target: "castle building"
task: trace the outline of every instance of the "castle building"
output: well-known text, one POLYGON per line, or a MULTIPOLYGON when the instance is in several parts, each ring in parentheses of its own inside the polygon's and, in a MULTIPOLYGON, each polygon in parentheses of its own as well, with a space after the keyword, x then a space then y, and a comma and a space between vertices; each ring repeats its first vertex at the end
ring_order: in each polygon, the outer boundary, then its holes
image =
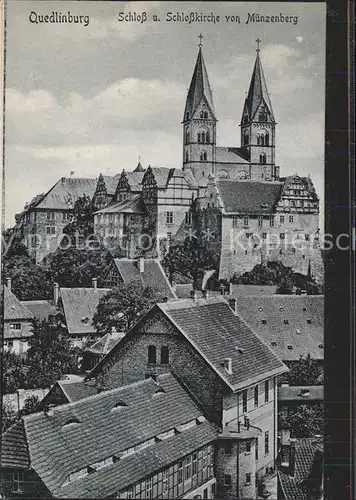
POLYGON ((297 174, 286 177, 280 177, 280 167, 276 165, 276 122, 262 66, 258 39, 258 48, 249 88, 244 104, 240 124, 240 146, 223 147, 217 146, 217 116, 214 106, 212 93, 200 43, 198 55, 186 102, 183 121, 183 170, 191 172, 199 186, 199 194, 194 207, 193 227, 221 243, 219 279, 229 279, 235 274, 239 275, 268 260, 277 260, 306 276, 310 261, 313 276, 322 282, 323 266, 319 241, 319 201, 311 177, 302 177, 297 174))

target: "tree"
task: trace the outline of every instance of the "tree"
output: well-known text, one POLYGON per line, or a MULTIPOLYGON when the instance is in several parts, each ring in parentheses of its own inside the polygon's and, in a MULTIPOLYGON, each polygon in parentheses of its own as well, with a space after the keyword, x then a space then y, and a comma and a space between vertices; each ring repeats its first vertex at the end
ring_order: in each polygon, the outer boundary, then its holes
POLYGON ((12 279, 12 291, 20 301, 21 300, 51 299, 52 295, 52 289, 53 287, 50 272, 42 266, 37 265, 34 259, 30 257, 22 255, 15 255, 4 258, 4 269, 3 276, 12 279))
POLYGON ((287 417, 280 414, 279 415, 278 429, 287 428, 290 430, 291 437, 300 438, 312 437, 316 434, 323 434, 323 425, 324 421, 323 408, 323 404, 316 404, 314 405, 301 405, 291 410, 287 417))
POLYGON ((29 339, 29 349, 27 353, 27 362, 29 367, 28 380, 29 386, 33 388, 45 388, 50 386, 57 380, 61 378, 64 373, 73 372, 77 372, 78 368, 78 360, 76 351, 73 347, 66 331, 64 327, 58 318, 50 318, 52 319, 40 321, 36 319, 32 321, 32 335, 29 339))
POLYGON ((58 248, 55 252, 47 256, 46 260, 46 264, 54 282, 58 283, 61 287, 88 287, 92 286, 92 278, 100 277, 106 269, 112 258, 110 254, 105 248, 99 246, 96 248, 87 248, 79 249, 75 247, 71 247, 67 249, 58 248))
POLYGON ((289 384, 297 386, 299 385, 303 385, 307 386, 312 385, 320 385, 320 376, 321 372, 320 367, 317 361, 312 358, 309 353, 305 358, 302 355, 299 360, 295 362, 289 364, 290 371, 289 372, 289 384))
POLYGON ((27 378, 26 367, 25 367, 21 358, 17 354, 8 351, 4 351, 2 358, 2 388, 5 394, 14 392, 21 388, 26 388, 27 378))
POLYGON ((155 303, 167 300, 162 293, 153 288, 143 286, 140 280, 134 280, 126 284, 121 283, 100 299, 96 312, 93 318, 93 325, 97 331, 102 335, 111 332, 113 327, 120 332, 127 332, 155 303))
POLYGON ((4 397, 2 402, 1 411, 1 431, 3 432, 6 430, 18 420, 18 413, 14 410, 13 406, 8 398, 4 397))
POLYGON ((280 284, 277 286, 275 294, 285 294, 289 295, 293 294, 293 286, 294 288, 293 278, 291 275, 287 275, 282 278, 280 284))
POLYGON ((39 399, 37 395, 32 395, 25 399, 23 407, 19 412, 19 416, 29 415, 30 414, 35 413, 40 411, 42 407, 39 399))
POLYGON ((77 235, 81 241, 85 240, 88 236, 93 234, 94 226, 94 219, 93 215, 94 211, 92 200, 89 196, 83 195, 77 199, 74 205, 72 215, 72 219, 70 223, 63 229, 63 233, 67 235, 72 243, 76 240, 77 235))
POLYGON ((2 234, 2 253, 4 258, 10 258, 16 256, 21 256, 28 257, 28 251, 25 245, 22 237, 20 232, 15 228, 17 227, 13 227, 5 230, 2 234))
POLYGON ((201 288, 201 283, 204 271, 212 269, 218 269, 220 262, 220 241, 215 239, 211 241, 199 235, 196 237, 188 238, 181 244, 172 245, 162 261, 162 264, 170 281, 174 281, 179 282, 180 280, 175 277, 181 275, 193 280, 193 285, 195 289, 201 288))

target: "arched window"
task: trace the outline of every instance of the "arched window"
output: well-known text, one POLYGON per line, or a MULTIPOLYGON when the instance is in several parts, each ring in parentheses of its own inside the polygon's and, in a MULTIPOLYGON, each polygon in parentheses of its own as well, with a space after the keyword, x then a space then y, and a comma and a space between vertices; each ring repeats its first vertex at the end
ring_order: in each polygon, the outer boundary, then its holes
POLYGON ((259 146, 261 143, 261 138, 260 134, 257 134, 257 145, 259 146))
POLYGON ((189 127, 186 127, 185 130, 185 143, 189 143, 190 141, 190 136, 189 127))
POLYGON ((260 145, 263 146, 265 145, 265 136, 262 134, 260 137, 260 145))
POLYGON ((156 347, 153 345, 149 345, 148 348, 148 363, 155 364, 156 364, 156 347))
POLYGON ((203 118, 204 116, 204 114, 202 110, 200 113, 200 118, 203 118))
POLYGON ((266 155, 265 153, 261 153, 260 156, 260 164, 266 164, 266 155))
POLYGON ((202 142, 201 141, 201 134, 202 133, 198 132, 197 137, 198 143, 202 142))
POLYGON ((269 136, 268 132, 266 132, 265 137, 265 145, 268 146, 269 146, 269 136))
POLYGON ((208 130, 206 133, 206 143, 210 143, 210 134, 208 130))
POLYGON ((185 156, 185 161, 188 162, 189 162, 189 155, 188 151, 186 151, 185 156))
POLYGON ((186 114, 186 119, 189 120, 190 118, 190 114, 188 110, 186 114))
POLYGON ((243 122, 244 120, 244 123, 246 123, 248 122, 248 115, 245 115, 244 118, 243 122))
POLYGON ((207 119, 208 117, 208 113, 206 110, 204 113, 204 118, 207 119))
POLYGON ((200 160, 203 161, 207 161, 207 153, 206 151, 202 151, 200 154, 200 160))
POLYGON ((245 130, 244 135, 244 144, 245 146, 249 145, 249 134, 247 130, 245 130))
POLYGON ((168 365, 169 363, 169 350, 168 346, 162 346, 161 349, 161 364, 168 365))

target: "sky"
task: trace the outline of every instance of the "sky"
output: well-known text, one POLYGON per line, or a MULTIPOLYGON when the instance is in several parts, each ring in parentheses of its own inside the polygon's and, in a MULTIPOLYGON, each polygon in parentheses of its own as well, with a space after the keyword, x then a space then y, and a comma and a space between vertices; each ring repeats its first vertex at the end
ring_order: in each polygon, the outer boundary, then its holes
POLYGON ((280 165, 281 177, 297 173, 303 176, 310 174, 323 204, 324 170, 325 9, 324 3, 262 2, 72 2, 10 0, 7 4, 6 22, 5 153, 5 226, 13 225, 15 215, 38 193, 47 192, 62 176, 97 177, 100 173, 111 175, 136 168, 139 156, 144 166, 182 167, 182 120, 185 102, 198 51, 199 33, 203 34, 203 53, 212 89, 217 117, 217 145, 222 146, 240 146, 239 123, 256 55, 256 38, 260 39, 261 59, 276 120, 276 163, 280 165), (29 16, 53 13, 89 15, 89 24, 30 23, 29 16), (220 15, 220 23, 202 22, 189 23, 167 21, 169 13, 187 13, 193 12, 220 15), (298 16, 298 23, 246 23, 248 14, 298 16), (120 13, 147 13, 148 22, 118 21, 120 13), (231 16, 240 17, 240 23, 231 21, 231 16), (160 21, 153 21, 152 14, 158 15, 160 21))

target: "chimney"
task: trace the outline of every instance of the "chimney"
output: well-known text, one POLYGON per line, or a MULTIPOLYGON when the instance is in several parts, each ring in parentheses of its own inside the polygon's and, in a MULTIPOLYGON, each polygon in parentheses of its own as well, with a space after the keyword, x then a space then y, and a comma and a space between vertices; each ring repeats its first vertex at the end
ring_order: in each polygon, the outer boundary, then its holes
POLYGON ((229 295, 232 295, 232 282, 229 282, 229 292, 228 290, 229 295))
POLYGON ((281 445, 284 446, 289 446, 290 444, 290 430, 286 428, 282 428, 281 431, 281 445))
POLYGON ((230 358, 225 358, 223 364, 226 371, 231 375, 232 373, 232 359, 230 358))
POLYGON ((289 452, 289 474, 290 476, 294 476, 295 472, 295 439, 290 439, 289 452))
POLYGON ((12 282, 11 278, 7 277, 9 278, 6 278, 6 285, 9 291, 11 291, 12 282))
POLYGON ((59 287, 58 283, 54 283, 53 290, 53 297, 54 305, 57 306, 59 301, 59 287))
POLYGON ((139 260, 139 269, 140 273, 144 273, 144 260, 145 259, 141 258, 139 260))
POLYGON ((92 278, 92 286, 94 290, 97 290, 97 278, 92 278))

